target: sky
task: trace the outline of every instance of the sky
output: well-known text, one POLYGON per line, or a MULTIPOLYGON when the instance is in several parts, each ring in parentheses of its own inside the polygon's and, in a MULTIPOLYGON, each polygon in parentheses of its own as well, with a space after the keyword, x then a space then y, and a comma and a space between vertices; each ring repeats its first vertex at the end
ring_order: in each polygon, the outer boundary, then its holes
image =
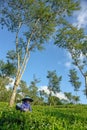
MULTIPOLYGON (((52 41, 50 39, 50 42, 45 44, 45 50, 38 52, 40 51, 33 52, 31 53, 29 61, 23 76, 22 79, 26 81, 28 86, 33 79, 34 74, 36 77, 37 78, 41 80, 41 82, 37 84, 38 88, 39 89, 43 89, 46 91, 47 91, 48 79, 46 78, 48 70, 49 71, 57 70, 56 71, 58 76, 62 76, 62 80, 60 86, 61 92, 58 94, 56 95, 59 96, 61 98, 65 98, 64 94, 62 93, 66 92, 70 92, 74 95, 75 94, 73 90, 74 90, 70 83, 69 82, 69 78, 68 73, 69 75, 69 70, 73 68, 72 61, 70 54, 66 50, 58 48, 58 47, 54 45, 52 41)), ((15 35, 9 32, 8 32, 6 28, 2 29, 4 30, 0 29, 0 59, 6 61, 6 54, 8 50, 11 50, 15 48, 14 42, 15 40, 15 35)), ((78 28, 80 28, 82 27, 86 29, 87 25, 87 9, 86 4, 87 6, 87 0, 81 0, 81 7, 80 11, 74 12, 72 21, 74 26, 78 26, 78 28)), ((82 83, 80 90, 78 93, 78 94, 80 97, 80 103, 87 104, 87 100, 82 91, 84 88, 85 90, 85 84, 84 79, 80 73, 78 69, 77 68, 78 74, 82 83)))

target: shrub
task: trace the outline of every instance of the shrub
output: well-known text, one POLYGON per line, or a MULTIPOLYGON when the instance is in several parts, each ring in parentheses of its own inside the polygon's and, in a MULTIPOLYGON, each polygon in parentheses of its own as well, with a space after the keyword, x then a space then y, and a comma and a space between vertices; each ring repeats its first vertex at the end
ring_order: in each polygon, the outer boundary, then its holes
POLYGON ((57 108, 46 106, 33 106, 33 111, 31 112, 22 112, 18 111, 13 108, 13 109, 8 107, 4 107, 3 104, 2 105, 4 109, 1 109, 0 118, 0 130, 78 130, 79 127, 79 130, 86 130, 87 128, 87 114, 86 110, 87 106, 74 106, 70 108, 68 107, 57 108), (84 114, 83 112, 84 110, 84 114))

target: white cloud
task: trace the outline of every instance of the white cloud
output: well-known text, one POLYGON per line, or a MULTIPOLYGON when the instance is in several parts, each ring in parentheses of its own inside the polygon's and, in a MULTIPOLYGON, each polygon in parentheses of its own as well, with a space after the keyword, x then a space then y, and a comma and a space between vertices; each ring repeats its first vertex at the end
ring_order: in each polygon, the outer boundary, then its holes
POLYGON ((44 90, 48 95, 50 93, 48 89, 47 90, 47 86, 41 86, 39 90, 44 90))
POLYGON ((80 60, 83 61, 84 57, 82 53, 80 55, 80 60))
POLYGON ((67 100, 66 95, 65 97, 64 93, 61 92, 54 95, 58 97, 58 98, 67 100))
POLYGON ((65 67, 70 68, 71 66, 71 62, 69 61, 65 63, 65 67))
POLYGON ((65 67, 70 68, 72 65, 72 59, 71 54, 67 51, 65 51, 66 58, 66 62, 64 64, 65 67))
POLYGON ((87 24, 87 8, 86 10, 82 10, 78 16, 77 18, 77 22, 78 28, 85 27, 87 24))
MULTIPOLYGON (((65 97, 64 93, 60 92, 55 94, 53 92, 52 95, 58 97, 58 98, 67 100, 66 95, 65 97)), ((40 86, 42 87, 38 90, 44 90, 48 95, 50 93, 47 87, 48 86, 40 86)))
POLYGON ((77 14, 76 12, 74 15, 76 18, 76 22, 72 24, 79 27, 77 28, 86 27, 87 25, 87 8, 86 4, 87 6, 87 1, 86 0, 82 0, 81 3, 80 7, 81 6, 80 12, 79 10, 77 14))
POLYGON ((68 52, 66 52, 66 55, 69 60, 72 60, 71 54, 68 52))

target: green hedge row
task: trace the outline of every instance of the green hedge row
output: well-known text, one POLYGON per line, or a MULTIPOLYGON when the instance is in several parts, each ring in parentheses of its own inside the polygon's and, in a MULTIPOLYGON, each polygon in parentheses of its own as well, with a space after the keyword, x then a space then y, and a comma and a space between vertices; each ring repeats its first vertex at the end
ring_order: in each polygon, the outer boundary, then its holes
POLYGON ((32 112, 33 113, 27 112, 22 112, 14 110, 11 110, 7 111, 9 110, 5 111, 7 110, 3 111, 0 119, 0 130, 52 130, 53 125, 52 127, 52 125, 54 121, 55 118, 54 118, 47 116, 41 115, 40 113, 32 112))
POLYGON ((0 130, 87 130, 87 114, 86 110, 84 106, 80 108, 81 107, 71 108, 58 108, 42 106, 34 106, 32 112, 22 112, 15 110, 15 108, 13 108, 13 109, 8 107, 1 111, 0 116, 0 130))

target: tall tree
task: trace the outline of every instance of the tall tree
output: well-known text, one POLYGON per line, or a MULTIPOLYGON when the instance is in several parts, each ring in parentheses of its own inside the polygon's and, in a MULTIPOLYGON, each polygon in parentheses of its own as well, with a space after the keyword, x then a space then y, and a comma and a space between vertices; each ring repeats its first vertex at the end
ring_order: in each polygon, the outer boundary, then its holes
POLYGON ((51 94, 52 92, 55 93, 60 92, 60 82, 62 79, 62 77, 60 76, 58 77, 56 73, 56 71, 48 71, 47 77, 49 81, 48 84, 48 88, 51 94))
POLYGON ((61 105, 62 103, 60 99, 58 97, 54 96, 50 96, 49 98, 48 96, 48 104, 55 106, 56 105, 61 105))
POLYGON ((85 80, 86 95, 87 97, 87 36, 83 29, 82 28, 78 29, 78 28, 74 26, 69 23, 67 23, 63 18, 61 23, 60 21, 60 23, 62 27, 61 29, 60 27, 60 31, 57 34, 55 40, 55 44, 59 47, 60 47, 64 48, 70 52, 73 62, 72 63, 76 66, 77 66, 85 80))
POLYGON ((77 71, 75 69, 71 69, 69 72, 69 76, 70 80, 69 81, 72 85, 74 88, 75 93, 76 91, 76 95, 77 97, 77 92, 79 89, 81 85, 81 81, 80 83, 79 78, 77 75, 77 71))
POLYGON ((39 90, 39 94, 41 99, 45 102, 48 98, 48 94, 44 91, 46 90, 39 90))
POLYGON ((64 92, 65 96, 66 96, 70 103, 72 103, 72 96, 71 92, 64 92))
POLYGON ((1 60, 0 61, 0 101, 5 101, 3 102, 8 101, 9 101, 11 93, 10 89, 9 89, 5 86, 10 85, 8 84, 12 82, 11 81, 10 77, 8 77, 8 73, 11 73, 13 71, 11 69, 14 67, 9 65, 11 64, 6 63, 1 60), (8 72, 8 70, 9 70, 9 71, 8 72))
MULTIPOLYGON (((50 94, 49 94, 49 101, 51 99, 53 100, 52 95, 57 93, 60 92, 60 83, 62 79, 62 77, 60 76, 59 77, 57 76, 56 71, 48 71, 47 78, 48 78, 48 90, 49 90, 50 94)), ((50 102, 50 103, 52 103, 50 102)), ((51 104, 50 105, 51 105, 51 104)))
MULTIPOLYGON (((14 60, 16 65, 17 71, 15 77, 15 81, 13 89, 13 91, 10 102, 10 106, 13 106, 15 100, 16 92, 16 91, 21 79, 26 67, 28 61, 30 57, 30 52, 36 49, 40 50, 43 48, 42 45, 49 40, 50 36, 54 33, 58 24, 57 24, 60 17, 60 16, 62 17, 66 15, 71 15, 74 10, 78 10, 79 9, 79 5, 78 1, 74 0, 49 0, 51 1, 45 0, 4 0, 5 1, 0 1, 0 24, 3 26, 1 27, 5 26, 9 29, 7 30, 15 33, 15 48, 16 48, 13 55, 14 55, 12 61, 14 60)), ((13 57, 8 57, 11 58, 13 57)))
POLYGON ((33 104, 37 104, 39 100, 38 94, 38 90, 37 83, 39 83, 41 81, 39 80, 34 76, 33 78, 33 82, 32 80, 29 87, 29 92, 30 98, 31 96, 34 100, 33 104))
POLYGON ((80 97, 78 96, 72 96, 73 102, 77 104, 77 102, 81 101, 80 100, 80 97))

